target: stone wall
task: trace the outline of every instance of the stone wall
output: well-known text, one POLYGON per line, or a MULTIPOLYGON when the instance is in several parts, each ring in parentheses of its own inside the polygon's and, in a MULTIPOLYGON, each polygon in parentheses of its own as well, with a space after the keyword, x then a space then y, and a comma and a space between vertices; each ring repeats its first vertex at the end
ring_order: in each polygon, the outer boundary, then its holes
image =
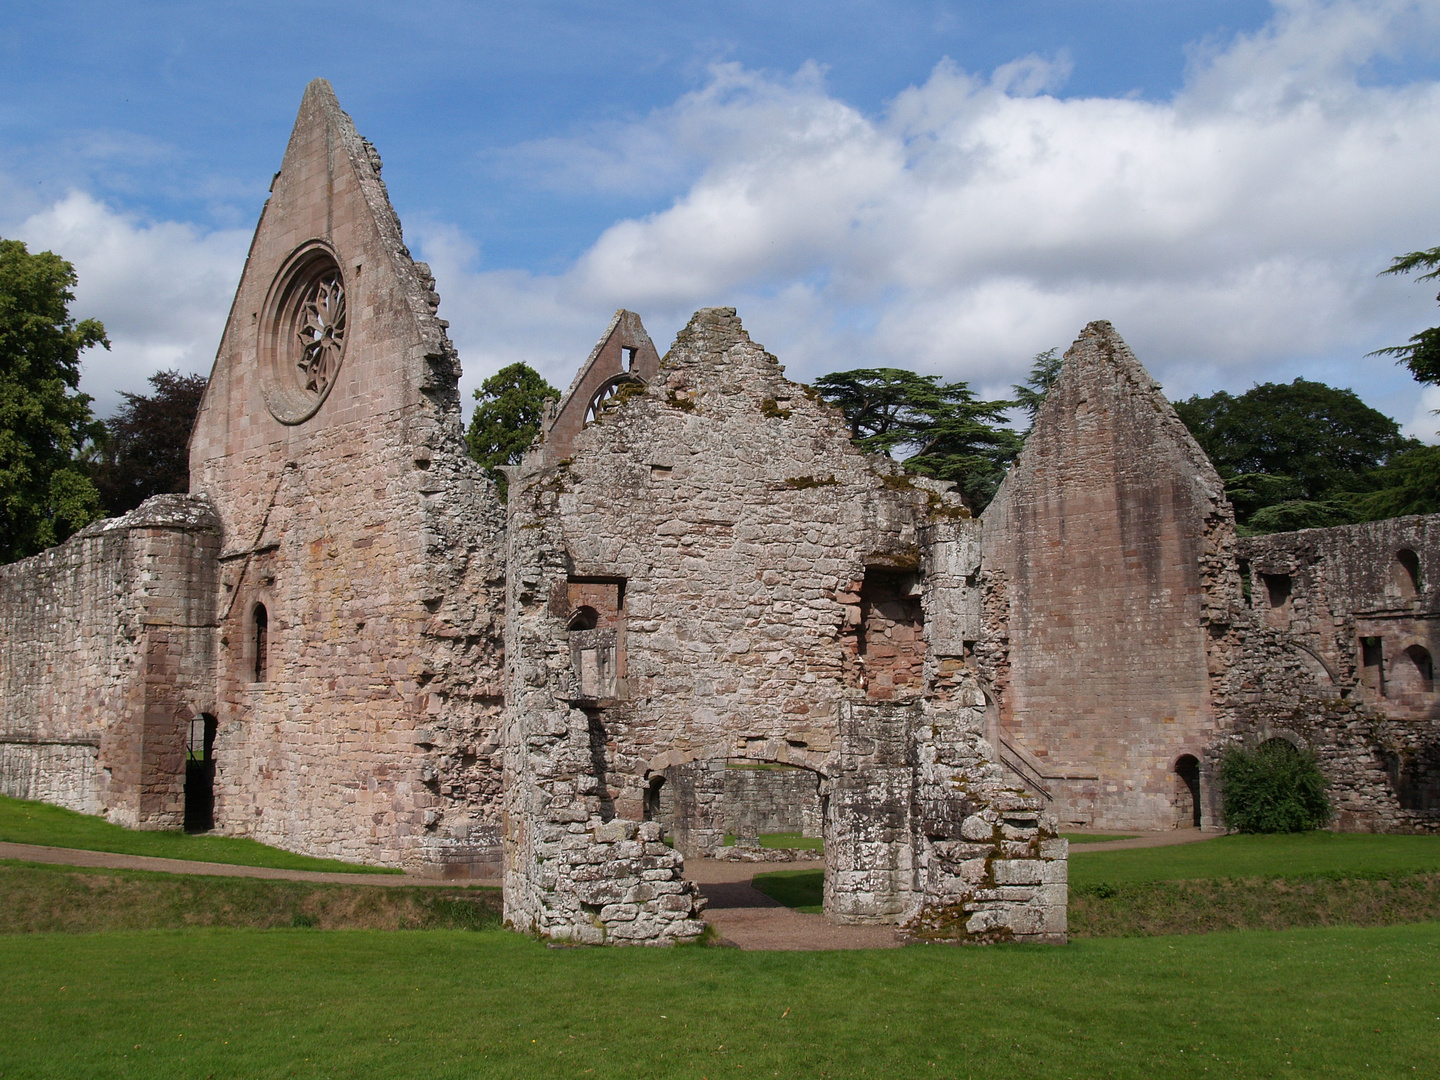
POLYGON ((13 797, 42 799, 134 827, 175 828, 183 824, 186 745, 190 719, 203 710, 213 669, 214 560, 219 544, 217 523, 206 499, 186 496, 158 496, 124 517, 94 523, 57 547, 0 569, 0 675, 3 679, 3 712, 0 716, 0 791, 13 797))
POLYGON ((1245 586, 1222 633, 1212 635, 1212 674, 1217 712, 1224 720, 1228 737, 1212 749, 1212 761, 1230 743, 1282 738, 1315 751, 1327 779, 1339 829, 1384 831, 1440 831, 1440 701, 1435 696, 1432 660, 1440 645, 1440 515, 1240 539, 1236 549, 1245 586))
POLYGON ((1237 584, 1232 564, 1233 517, 1219 477, 1152 380, 1108 323, 1091 323, 1066 355, 1061 375, 1039 412, 1022 454, 984 515, 984 569, 990 623, 982 646, 983 668, 998 711, 994 728, 1005 761, 1067 824, 1115 829, 1168 827, 1175 821, 1175 765, 1185 754, 1201 758, 1218 733, 1210 704, 1206 620, 1237 584))
MULTIPOLYGON (((899 922, 926 908, 932 884, 947 881, 926 831, 933 817, 960 823, 998 804, 1005 786, 986 763, 972 695, 942 723, 921 707, 941 655, 963 654, 963 643, 932 650, 924 637, 923 537, 940 521, 969 517, 945 485, 902 476, 897 465, 856 451, 838 414, 784 378, 776 360, 746 336, 732 309, 709 309, 697 314, 662 361, 656 379, 624 395, 579 433, 561 459, 542 445, 528 455, 511 484, 508 633, 506 914, 515 925, 553 936, 588 934, 588 914, 574 906, 577 886, 613 875, 606 866, 564 855, 567 836, 645 817, 651 777, 692 763, 740 759, 800 766, 825 778, 829 913, 846 920, 899 922), (613 589, 614 679, 599 693, 574 658, 602 645, 575 621, 577 588, 613 589), (927 783, 934 787, 936 815, 913 814, 911 801, 927 783), (930 731, 954 727, 954 746, 942 753, 930 731), (920 874, 927 858, 938 865, 935 874, 920 874)), ((1063 903, 1058 918, 996 917, 996 936, 1063 934, 1063 903)), ((991 896, 996 909, 1035 912, 1055 897, 991 896)), ((680 936, 695 922, 676 899, 675 922, 656 928, 657 941, 680 936)), ((1047 836, 1035 805, 1012 791, 1004 796, 1029 809, 1033 837, 1047 836)), ((949 623, 962 626, 973 602, 945 602, 949 623)), ((947 694, 964 696, 952 670, 947 694)), ((1049 861, 1037 844, 1026 858, 1049 861)))
POLYGON ((191 442, 191 490, 209 494, 222 515, 218 663, 214 690, 217 830, 312 854, 462 875, 499 870, 499 722, 502 702, 503 514, 491 484, 464 451, 457 385, 459 366, 428 268, 411 260, 380 176, 380 156, 358 134, 322 79, 309 86, 255 237, 191 442), (334 280, 342 285, 347 322, 324 371, 305 372, 291 332, 292 292, 334 280), (262 607, 267 654, 264 674, 256 671, 262 607))

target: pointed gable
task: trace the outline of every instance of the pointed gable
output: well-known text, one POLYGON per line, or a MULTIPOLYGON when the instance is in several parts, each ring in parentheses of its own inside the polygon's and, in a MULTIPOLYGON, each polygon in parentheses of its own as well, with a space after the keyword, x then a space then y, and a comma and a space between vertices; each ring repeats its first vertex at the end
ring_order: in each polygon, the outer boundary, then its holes
POLYGON ((660 358, 637 313, 622 309, 617 311, 546 425, 544 447, 547 460, 558 460, 569 456, 573 440, 592 416, 595 407, 627 381, 651 382, 658 374, 660 358))
POLYGON ((1203 616, 1215 555, 1233 534, 1233 519, 1218 475, 1154 382, 1109 322, 1093 322, 1077 338, 1034 423, 1023 452, 983 516, 985 563, 1004 585, 1008 623, 1008 672, 1002 674, 1001 738, 1046 769, 1062 821, 1081 820, 1101 828, 1168 828, 1173 814, 1173 764, 1181 755, 1201 753, 1213 733, 1203 616))
POLYGON ((412 260, 381 177, 380 156, 340 108, 329 82, 317 78, 307 86, 285 155, 258 224, 191 441, 191 490, 213 494, 232 528, 264 511, 239 493, 272 487, 287 461, 296 460, 316 443, 337 440, 335 428, 370 427, 387 418, 407 417, 413 437, 423 442, 435 425, 459 423, 458 364, 443 322, 434 316, 438 300, 429 268, 412 260))

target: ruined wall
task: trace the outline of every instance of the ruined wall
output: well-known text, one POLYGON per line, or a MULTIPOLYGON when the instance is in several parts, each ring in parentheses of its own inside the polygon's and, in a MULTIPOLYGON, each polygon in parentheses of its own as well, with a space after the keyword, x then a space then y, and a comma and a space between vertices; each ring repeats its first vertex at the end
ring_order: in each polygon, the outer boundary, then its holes
POLYGON ((1091 323, 1066 354, 1061 376, 1040 410, 1021 456, 984 515, 984 573, 990 622, 984 659, 989 688, 997 700, 996 736, 1007 764, 1050 804, 1063 823, 1116 829, 1170 827, 1176 819, 1175 763, 1185 754, 1201 757, 1216 735, 1207 667, 1207 619, 1237 584, 1232 567, 1233 518, 1219 477, 1151 379, 1108 323, 1091 323))
POLYGON ((1231 742, 1254 744, 1273 737, 1315 750, 1329 785, 1337 827, 1348 830, 1440 831, 1440 704, 1434 692, 1433 659, 1440 647, 1440 515, 1240 539, 1236 549, 1246 586, 1223 633, 1212 636, 1212 669, 1217 713, 1225 723, 1227 738, 1213 747, 1212 758, 1231 742))
MULTIPOLYGON (((511 578, 506 651, 513 694, 507 704, 507 917, 518 926, 558 937, 613 935, 624 914, 629 940, 670 940, 699 931, 683 891, 613 915, 583 896, 612 871, 593 861, 594 837, 612 821, 643 819, 650 775, 690 764, 735 758, 800 765, 825 777, 827 857, 837 888, 826 909, 841 919, 897 922, 924 906, 929 879, 918 870, 929 838, 910 804, 923 768, 907 749, 944 724, 916 711, 931 653, 912 621, 923 614, 921 531, 937 512, 966 513, 944 486, 900 476, 897 465, 855 451, 837 413, 785 379, 775 359, 748 339, 732 309, 706 309, 695 316, 661 363, 657 379, 624 395, 574 438, 571 454, 558 460, 539 447, 512 480, 509 531, 511 578), (576 587, 604 584, 615 607, 614 679, 600 693, 575 666, 572 625, 576 587), (892 761, 876 748, 878 712, 851 708, 866 701, 902 715, 899 758, 892 761)), ((978 732, 983 715, 966 702, 954 727, 972 754, 956 771, 982 761, 978 732)), ((951 773, 944 815, 959 823, 989 806, 978 772, 975 803, 965 814, 951 773)), ((678 857, 644 871, 670 887, 683 872, 678 857)), ((637 867, 627 862, 613 872, 629 882, 637 867)), ((995 932, 1024 934, 999 918, 995 932)), ((612 647, 587 637, 584 649, 612 647)))
POLYGON ((204 498, 160 495, 123 517, 95 523, 60 545, 28 559, 0 568, 0 671, 4 677, 0 721, 0 792, 14 797, 40 799, 134 827, 177 828, 183 821, 186 742, 191 718, 203 710, 213 671, 214 560, 219 544, 217 521, 204 498))
POLYGON ((459 366, 427 267, 411 259, 380 177, 380 157, 340 109, 327 82, 309 85, 285 157, 261 218, 191 442, 191 490, 208 494, 221 514, 218 668, 213 693, 216 716, 216 828, 306 853, 460 874, 498 870, 503 551, 503 514, 491 485, 464 452, 457 385, 459 366), (266 659, 257 672, 262 606, 266 659))

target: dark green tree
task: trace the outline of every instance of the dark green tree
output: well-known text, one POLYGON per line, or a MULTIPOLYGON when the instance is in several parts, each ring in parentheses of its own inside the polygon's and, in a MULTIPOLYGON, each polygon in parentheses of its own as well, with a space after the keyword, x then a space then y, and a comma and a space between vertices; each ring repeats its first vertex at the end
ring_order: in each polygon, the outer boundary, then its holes
POLYGON ((188 492, 189 488, 188 440, 208 381, 203 375, 183 375, 176 371, 160 371, 148 378, 154 395, 122 393, 125 402, 116 414, 104 423, 104 437, 97 442, 90 473, 100 494, 105 513, 114 517, 130 511, 155 494, 188 492))
MULTIPOLYGON (((1380 349, 1367 355, 1391 355, 1406 366, 1417 380, 1423 383, 1440 384, 1440 327, 1423 330, 1410 338, 1408 344, 1380 349)), ((1381 275, 1406 274, 1423 269, 1431 271, 1416 278, 1417 283, 1440 279, 1440 247, 1427 250, 1412 252, 1393 258, 1392 263, 1381 275)))
POLYGON ((76 277, 72 265, 49 251, 31 254, 21 241, 0 239, 0 563, 30 555, 63 540, 98 516, 100 499, 78 455, 83 445, 102 431, 90 412, 91 397, 78 392, 81 351, 94 346, 110 347, 102 324, 95 320, 75 321, 69 314, 76 277))
POLYGON ((1416 440, 1402 437, 1397 422, 1364 404, 1354 392, 1298 378, 1289 384, 1263 383, 1236 397, 1223 391, 1204 398, 1195 396, 1175 404, 1176 411, 1224 478, 1240 524, 1251 532, 1329 526, 1364 519, 1354 495, 1375 490, 1384 481, 1379 471, 1400 453, 1421 446, 1416 440))
POLYGON ((517 464, 539 433, 544 415, 544 403, 547 398, 559 400, 559 393, 537 372, 521 361, 504 368, 486 380, 474 395, 479 404, 474 412, 467 435, 469 451, 472 457, 483 466, 496 485, 502 502, 507 498, 508 483, 497 467, 506 464, 517 464))
POLYGON ((979 401, 965 382, 941 383, 938 376, 923 376, 900 368, 855 369, 818 378, 814 386, 827 401, 841 409, 850 427, 852 440, 866 451, 902 457, 904 466, 912 472, 954 482, 967 503, 978 512, 990 500, 1021 445, 1020 435, 1005 425, 1004 412, 1015 405, 1012 401, 979 401))
POLYGON ((1063 365, 1063 357, 1059 355, 1059 348, 1052 348, 1035 355, 1029 375, 1024 382, 1013 386, 1016 403, 1027 412, 1032 423, 1048 393, 1058 379, 1063 365))

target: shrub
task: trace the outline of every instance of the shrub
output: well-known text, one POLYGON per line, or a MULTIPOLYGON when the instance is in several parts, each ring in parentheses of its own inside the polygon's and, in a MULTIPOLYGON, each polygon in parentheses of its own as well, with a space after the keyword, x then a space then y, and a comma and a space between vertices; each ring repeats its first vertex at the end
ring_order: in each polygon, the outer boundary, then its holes
POLYGON ((1284 739, 1270 739, 1255 749, 1229 748, 1222 758, 1219 771, 1224 817, 1227 825, 1243 833, 1303 832, 1323 826, 1329 819, 1330 811, 1324 780, 1313 752, 1298 750, 1284 739))

